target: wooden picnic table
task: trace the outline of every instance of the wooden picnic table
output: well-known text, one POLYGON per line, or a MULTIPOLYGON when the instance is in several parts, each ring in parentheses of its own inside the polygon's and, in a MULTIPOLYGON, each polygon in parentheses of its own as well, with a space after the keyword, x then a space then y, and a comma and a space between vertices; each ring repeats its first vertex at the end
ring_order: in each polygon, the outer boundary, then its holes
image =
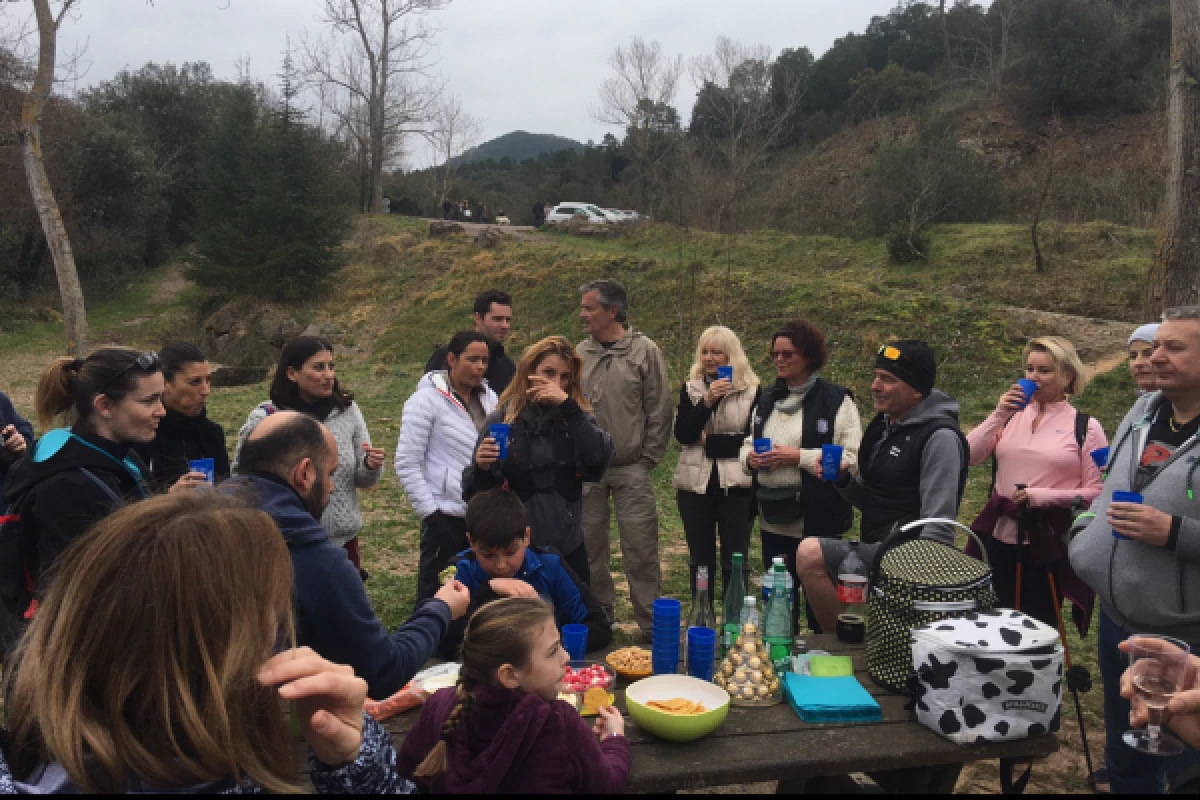
MULTIPOLYGON (((1058 749, 1057 738, 1051 734, 1013 742, 966 746, 953 743, 919 724, 913 713, 903 709, 909 699, 882 690, 867 676, 864 645, 844 645, 832 635, 809 636, 809 648, 852 657, 857 679, 881 705, 883 722, 848 724, 810 724, 802 722, 786 701, 770 708, 732 708, 719 730, 695 742, 673 744, 641 730, 626 713, 624 690, 630 681, 619 679, 615 692, 617 706, 626 717, 626 735, 633 750, 629 792, 664 792, 713 786, 779 781, 778 793, 833 791, 847 783, 851 773, 865 773, 887 790, 923 793, 951 793, 965 763, 1004 758, 1029 760, 1050 755, 1058 749)), ((399 747, 418 717, 419 708, 394 717, 385 723, 399 747)), ((587 658, 601 661, 605 653, 592 653, 587 658)))

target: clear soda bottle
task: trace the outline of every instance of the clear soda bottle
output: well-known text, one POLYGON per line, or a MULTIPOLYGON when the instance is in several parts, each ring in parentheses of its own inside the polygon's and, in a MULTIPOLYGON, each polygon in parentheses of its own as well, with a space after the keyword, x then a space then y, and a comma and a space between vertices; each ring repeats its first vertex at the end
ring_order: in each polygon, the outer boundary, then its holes
POLYGON ((752 595, 746 595, 744 601, 741 613, 740 623, 743 627, 749 623, 753 623, 757 629, 760 625, 760 617, 756 602, 756 598, 752 595))
MULTIPOLYGON (((696 592, 691 611, 687 623, 687 627, 706 627, 712 629, 716 629, 715 617, 711 605, 709 586, 708 566, 698 566, 696 577, 696 592)), ((686 660, 688 650, 687 633, 685 629, 682 651, 686 660)))
MULTIPOLYGON (((774 591, 766 610, 766 620, 763 633, 768 653, 777 674, 781 675, 788 670, 791 653, 792 635, 791 637, 792 624, 787 595, 780 591, 774 591)), ((773 583, 775 587, 783 586, 785 582, 786 569, 781 560, 773 565, 773 583)))

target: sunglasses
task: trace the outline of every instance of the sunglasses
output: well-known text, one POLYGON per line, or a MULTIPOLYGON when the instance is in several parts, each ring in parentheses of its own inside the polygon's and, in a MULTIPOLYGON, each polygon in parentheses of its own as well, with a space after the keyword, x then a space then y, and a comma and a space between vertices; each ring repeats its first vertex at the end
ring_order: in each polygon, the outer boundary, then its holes
POLYGON ((159 370, 159 359, 157 353, 153 352, 147 353, 140 353, 127 365, 101 386, 99 388, 100 393, 101 392, 116 382, 135 367, 146 373, 151 374, 159 370))

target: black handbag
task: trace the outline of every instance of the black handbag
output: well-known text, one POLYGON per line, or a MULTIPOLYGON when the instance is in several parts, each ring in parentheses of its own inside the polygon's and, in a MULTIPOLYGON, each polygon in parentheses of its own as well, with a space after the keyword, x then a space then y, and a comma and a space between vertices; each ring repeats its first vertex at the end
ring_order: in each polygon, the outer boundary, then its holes
POLYGON ((941 620, 994 609, 996 598, 992 583, 992 572, 982 545, 975 533, 957 521, 942 519, 923 519, 894 529, 881 543, 871 570, 868 601, 867 666, 870 677, 881 686, 897 693, 907 693, 914 670, 912 654, 912 629, 941 620), (985 560, 975 559, 956 548, 937 541, 918 538, 922 529, 929 524, 951 525, 964 531, 976 541, 985 560))

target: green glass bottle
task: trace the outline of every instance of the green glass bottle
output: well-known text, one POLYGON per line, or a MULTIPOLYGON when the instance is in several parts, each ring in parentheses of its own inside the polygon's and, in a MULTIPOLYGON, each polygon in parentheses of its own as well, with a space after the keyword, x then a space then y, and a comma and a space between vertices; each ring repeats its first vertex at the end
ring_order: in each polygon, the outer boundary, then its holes
POLYGON ((741 615, 746 589, 743 573, 744 555, 740 553, 732 553, 732 568, 729 583, 725 588, 723 601, 724 605, 724 612, 722 620, 722 655, 727 654, 736 641, 740 631, 741 615))

